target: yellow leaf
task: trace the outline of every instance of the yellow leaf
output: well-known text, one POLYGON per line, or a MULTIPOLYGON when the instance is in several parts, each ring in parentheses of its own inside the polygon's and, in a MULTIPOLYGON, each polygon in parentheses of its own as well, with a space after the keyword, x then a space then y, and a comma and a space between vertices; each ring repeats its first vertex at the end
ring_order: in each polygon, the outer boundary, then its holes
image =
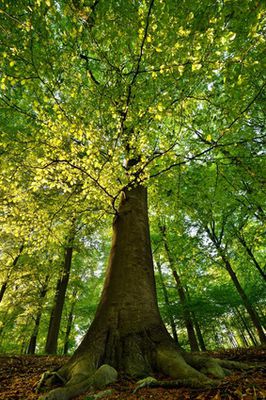
POLYGON ((161 75, 163 72, 164 74, 165 66, 163 63, 160 67, 160 71, 161 75))
POLYGON ((182 75, 184 71, 184 66, 180 65, 179 67, 178 65, 178 72, 182 75))
POLYGON ((11 67, 15 65, 15 61, 13 60, 12 60, 9 65, 11 66, 11 67))
POLYGON ((229 37, 228 37, 230 41, 233 41, 235 39, 236 35, 236 33, 234 32, 228 32, 230 33, 229 37))
POLYGON ((202 65, 203 64, 198 63, 196 64, 192 64, 192 71, 195 71, 201 69, 202 65))
POLYGON ((212 136, 209 134, 208 136, 207 134, 206 140, 210 142, 212 140, 212 136))

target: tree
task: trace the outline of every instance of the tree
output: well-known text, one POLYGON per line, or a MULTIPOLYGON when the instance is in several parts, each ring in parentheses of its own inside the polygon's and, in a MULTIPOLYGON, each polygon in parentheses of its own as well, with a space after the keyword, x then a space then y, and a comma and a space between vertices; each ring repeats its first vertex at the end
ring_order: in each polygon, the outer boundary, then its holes
POLYGON ((166 329, 159 314, 156 297, 155 283, 149 233, 147 201, 147 192, 145 187, 138 186, 125 191, 113 224, 113 238, 108 267, 100 302, 97 309, 95 317, 85 337, 67 364, 60 369, 55 375, 63 381, 68 380, 66 387, 52 390, 48 395, 43 396, 43 399, 69 399, 86 390, 92 383, 92 376, 99 365, 106 364, 112 365, 125 374, 136 377, 146 375, 156 370, 170 376, 175 379, 192 379, 195 385, 208 384, 209 378, 203 373, 197 370, 202 368, 213 376, 221 378, 225 374, 223 367, 236 367, 236 363, 205 357, 194 356, 187 353, 181 354, 172 338, 166 329))
MULTIPOLYGON (((264 39, 262 34, 263 16, 262 7, 252 1, 222 2, 195 1, 190 5, 182 1, 177 12, 175 1, 119 1, 71 2, 45 0, 30 5, 22 15, 18 11, 20 6, 24 8, 24 1, 14 4, 4 3, 1 24, 4 34, 1 50, 3 55, 2 102, 4 115, 15 115, 12 128, 7 121, 3 126, 4 135, 3 144, 5 173, 2 179, 5 200, 12 191, 21 195, 27 190, 33 195, 51 199, 55 197, 74 202, 69 212, 90 213, 111 213, 115 214, 113 243, 103 293, 93 322, 83 341, 67 365, 56 374, 68 382, 66 387, 52 392, 46 398, 71 398, 90 384, 90 377, 99 365, 107 361, 120 370, 136 376, 157 369, 175 378, 193 378, 198 382, 210 382, 197 368, 206 367, 206 371, 220 377, 225 376, 222 366, 233 365, 226 362, 206 359, 178 352, 160 317, 157 306, 148 225, 146 184, 152 186, 157 176, 171 177, 174 182, 174 171, 181 166, 190 166, 197 160, 206 165, 220 155, 219 148, 231 149, 236 145, 247 152, 250 139, 261 139, 261 103, 264 86, 263 71, 259 61, 263 54, 264 39), (10 181, 14 170, 18 176, 19 190, 10 181), (10 44, 11 52, 7 53, 6 44, 10 44), (11 137, 14 146, 7 144, 11 137), (10 29, 10 21, 17 23, 10 29), (239 130, 244 137, 239 140, 239 130)), ((7 219, 14 205, 8 200, 3 216, 7 219)))

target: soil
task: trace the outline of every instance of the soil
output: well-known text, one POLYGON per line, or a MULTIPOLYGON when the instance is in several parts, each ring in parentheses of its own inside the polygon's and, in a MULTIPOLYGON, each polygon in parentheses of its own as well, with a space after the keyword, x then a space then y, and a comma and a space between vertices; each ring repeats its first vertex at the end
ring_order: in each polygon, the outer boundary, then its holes
MULTIPOLYGON (((109 387, 113 390, 111 395, 103 398, 107 400, 188 400, 257 400, 266 398, 266 381, 265 377, 266 367, 266 350, 252 348, 254 349, 236 349, 217 352, 209 352, 208 354, 221 358, 252 363, 258 363, 257 368, 247 371, 238 371, 223 380, 214 388, 206 390, 183 388, 168 389, 158 388, 143 388, 132 394, 136 384, 133 380, 121 379, 109 387)), ((16 356, 0 355, 0 400, 38 400, 38 394, 34 392, 33 388, 40 378, 41 374, 46 371, 55 369, 64 363, 69 358, 65 356, 32 356, 26 355, 16 356)), ((75 400, 84 400, 89 399, 90 392, 76 398, 75 400)), ((161 380, 163 377, 155 377, 161 380)))

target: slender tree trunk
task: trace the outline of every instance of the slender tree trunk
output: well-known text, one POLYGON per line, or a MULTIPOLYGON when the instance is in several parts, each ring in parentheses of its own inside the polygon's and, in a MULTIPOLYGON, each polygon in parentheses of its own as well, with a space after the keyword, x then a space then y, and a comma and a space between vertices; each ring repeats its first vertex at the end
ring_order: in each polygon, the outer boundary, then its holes
MULTIPOLYGON (((61 320, 65 299, 66 292, 68 284, 71 266, 73 250, 73 244, 65 249, 65 257, 64 264, 62 269, 60 278, 58 280, 55 294, 54 303, 51 313, 49 325, 47 338, 45 348, 45 353, 50 354, 56 354, 57 350, 57 345, 59 334, 61 320)), ((70 242, 74 242, 72 237, 70 242)))
POLYGON ((245 335, 245 332, 241 324, 239 322, 237 325, 237 329, 241 338, 242 342, 244 347, 249 347, 249 344, 247 339, 245 335))
POLYGON ((219 253, 224 263, 225 267, 231 278, 233 282, 235 287, 238 292, 249 315, 258 333, 259 339, 260 337, 261 344, 265 344, 266 342, 266 337, 265 335, 258 316, 257 313, 250 302, 239 281, 232 267, 230 262, 225 254, 223 250, 220 246, 216 246, 219 253))
POLYGON ((250 343, 250 339, 249 334, 247 339, 246 334, 247 333, 248 335, 248 333, 244 324, 243 323, 243 322, 239 316, 234 307, 233 311, 234 315, 234 320, 236 321, 238 328, 239 332, 241 332, 241 336, 243 339, 244 344, 245 342, 246 347, 249 347, 252 342, 252 340, 250 343))
POLYGON ((33 332, 30 339, 29 345, 27 350, 27 354, 35 354, 37 339, 39 328, 42 312, 42 310, 39 310, 36 316, 35 321, 33 332))
POLYGON ((190 347, 192 351, 199 351, 196 335, 194 329, 192 320, 188 306, 185 291, 182 285, 181 280, 175 269, 174 265, 174 261, 171 254, 167 241, 166 237, 165 226, 159 226, 162 233, 165 250, 167 255, 170 267, 172 271, 173 276, 176 283, 176 286, 179 297, 183 315, 184 320, 188 336, 190 347))
POLYGON ((0 294, 0 304, 2 300, 4 295, 7 288, 8 280, 7 280, 3 282, 1 287, 0 294))
POLYGON ((72 326, 74 317, 74 308, 76 304, 76 299, 77 291, 75 288, 73 291, 73 300, 71 304, 70 310, 68 315, 66 331, 65 337, 64 344, 63 354, 66 355, 68 354, 69 346, 69 340, 72 326))
POLYGON ((158 263, 156 263, 159 275, 161 285, 163 292, 165 304, 167 309, 167 313, 169 321, 169 323, 171 327, 172 333, 174 340, 177 344, 179 344, 174 319, 171 313, 170 307, 170 303, 169 298, 166 287, 164 281, 162 272, 161 267, 161 265, 159 261, 156 262, 158 263))
POLYGON ((205 344, 201 330, 198 322, 196 318, 194 313, 192 313, 192 315, 196 332, 199 344, 201 351, 205 351, 207 350, 205 344))
POLYGON ((194 330, 193 323, 190 312, 188 308, 186 296, 185 291, 181 283, 180 277, 179 276, 176 271, 176 270, 172 269, 172 273, 176 283, 176 286, 180 300, 180 301, 182 308, 185 325, 187 330, 190 347, 192 351, 199 351, 196 335, 194 330))
POLYGON ((263 271, 253 253, 251 248, 250 248, 246 242, 244 237, 240 234, 238 235, 237 236, 239 241, 245 249, 250 258, 258 271, 264 280, 266 281, 266 275, 264 271, 263 271))
MULTIPOLYGON (((201 351, 205 351, 207 350, 205 344, 201 330, 201 329, 196 316, 194 312, 192 311, 191 310, 191 315, 195 329, 198 341, 201 351)), ((185 288, 187 297, 190 301, 190 294, 188 288, 188 287, 185 288)))
POLYGON ((46 295, 48 288, 48 284, 49 276, 47 275, 45 279, 45 281, 40 293, 40 305, 37 312, 36 316, 35 321, 33 332, 30 339, 29 345, 27 350, 27 354, 35 354, 36 347, 38 334, 43 308, 43 301, 46 295))
POLYGON ((239 317, 243 324, 243 325, 249 336, 253 345, 256 346, 258 345, 258 342, 255 336, 252 331, 248 325, 246 320, 245 318, 237 307, 235 309, 239 317))
POLYGON ((22 252, 24 248, 24 245, 21 245, 19 252, 13 261, 12 266, 11 264, 10 270, 6 279, 2 284, 0 292, 0 304, 2 300, 7 288, 10 278, 11 275, 14 268, 17 264, 21 255, 22 252))

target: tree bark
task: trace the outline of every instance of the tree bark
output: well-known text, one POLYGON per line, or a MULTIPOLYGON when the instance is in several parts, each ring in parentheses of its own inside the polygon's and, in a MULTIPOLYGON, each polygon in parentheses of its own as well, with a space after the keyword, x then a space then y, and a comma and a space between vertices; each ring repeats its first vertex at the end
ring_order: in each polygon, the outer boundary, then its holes
MULTIPOLYGON (((51 313, 48 331, 46 343, 45 348, 45 353, 50 354, 56 354, 61 320, 65 299, 66 292, 68 284, 70 274, 72 258, 73 250, 73 244, 71 243, 70 246, 65 249, 65 258, 63 267, 61 271, 61 275, 58 280, 54 300, 54 304, 51 313)), ((73 238, 69 241, 73 243, 73 238)))
POLYGON ((161 267, 161 265, 159 261, 156 262, 158 263, 156 263, 159 275, 160 281, 162 287, 164 298, 165 304, 167 309, 167 313, 172 332, 173 337, 175 342, 179 345, 175 322, 170 310, 170 303, 169 298, 166 287, 164 281, 162 272, 161 267))

